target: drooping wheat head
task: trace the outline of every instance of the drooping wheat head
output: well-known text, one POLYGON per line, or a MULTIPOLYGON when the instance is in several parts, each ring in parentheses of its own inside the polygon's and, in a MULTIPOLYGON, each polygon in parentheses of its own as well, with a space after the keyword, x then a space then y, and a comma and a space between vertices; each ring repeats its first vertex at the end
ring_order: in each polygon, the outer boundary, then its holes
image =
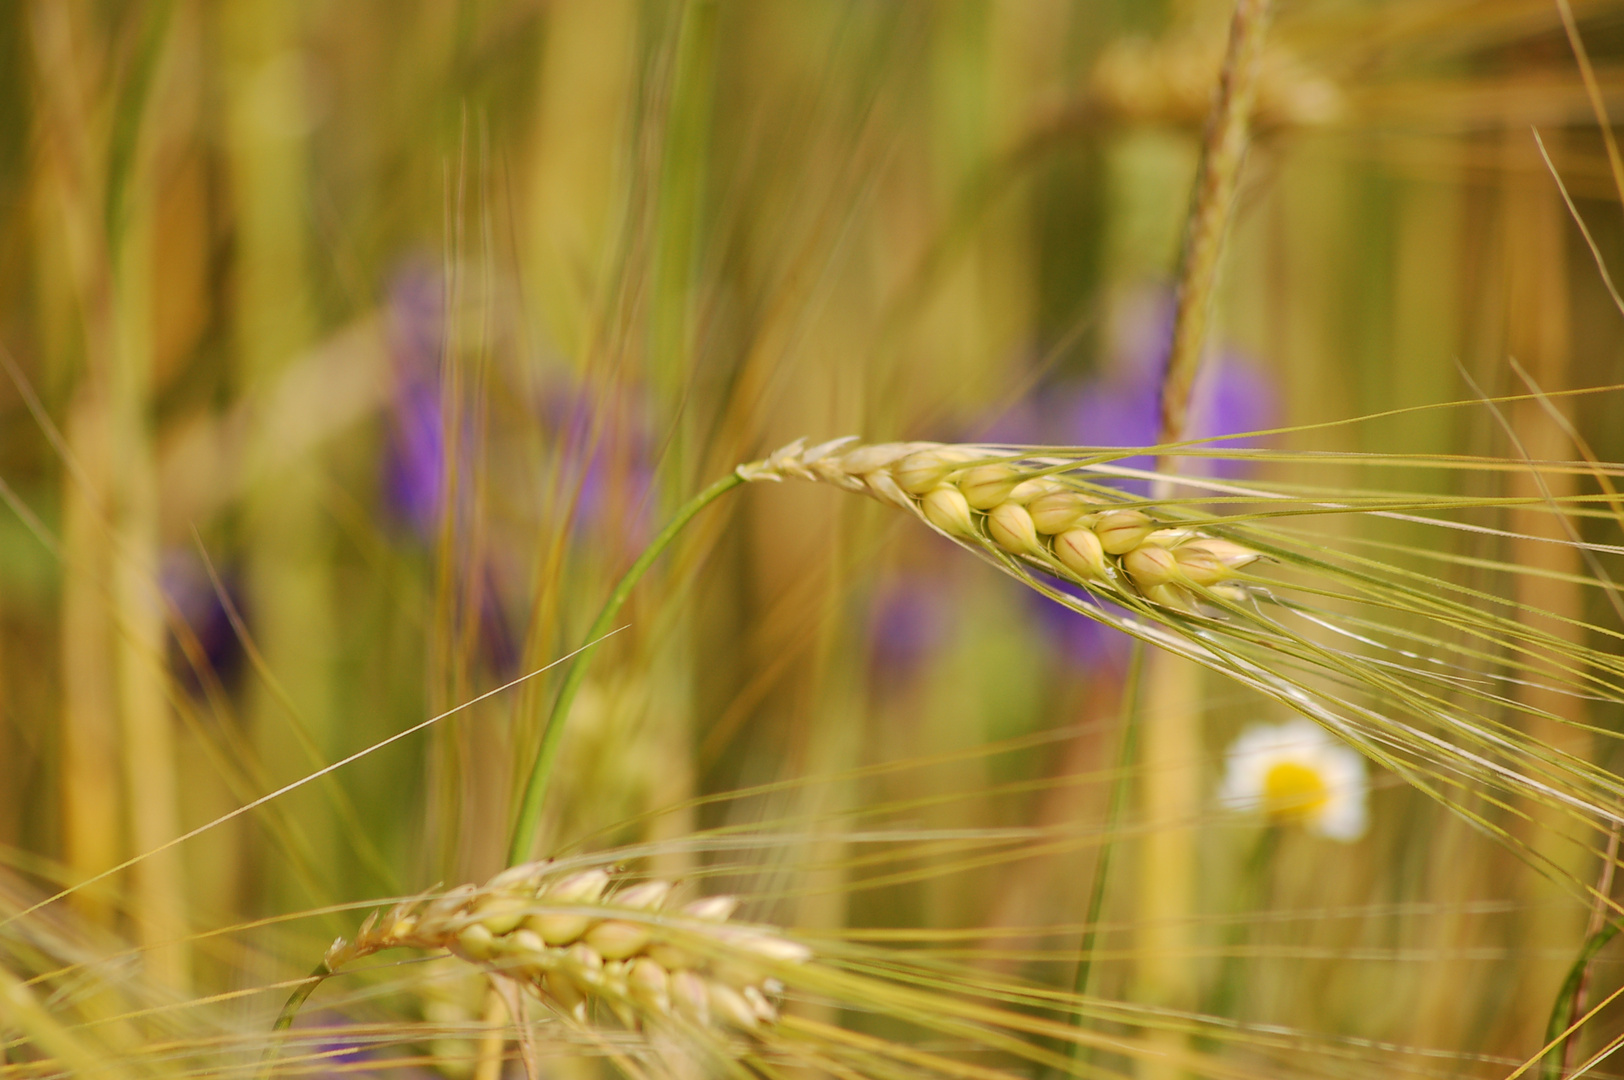
MULTIPOLYGON (((1448 516, 1462 508, 1507 505, 1545 507, 1540 499, 1447 497, 1385 492, 1352 498, 1180 476, 1189 497, 1149 499, 1126 494, 1119 483, 1152 476, 1112 463, 1124 454, 1108 450, 915 443, 861 444, 843 438, 810 447, 801 440, 737 470, 745 480, 807 479, 866 494, 913 514, 928 526, 1061 604, 1219 672, 1307 716, 1537 863, 1548 858, 1471 804, 1481 795, 1502 803, 1514 795, 1551 810, 1567 840, 1599 853, 1624 801, 1624 788, 1606 771, 1495 718, 1498 710, 1529 711, 1515 700, 1515 687, 1535 683, 1563 695, 1619 701, 1624 662, 1520 616, 1520 607, 1348 550, 1332 550, 1284 527, 1294 518, 1356 513, 1439 527, 1464 528, 1448 516)), ((1580 517, 1588 512, 1578 497, 1548 509, 1555 515, 1580 517)), ((1570 890, 1586 894, 1590 883, 1569 878, 1570 890)))

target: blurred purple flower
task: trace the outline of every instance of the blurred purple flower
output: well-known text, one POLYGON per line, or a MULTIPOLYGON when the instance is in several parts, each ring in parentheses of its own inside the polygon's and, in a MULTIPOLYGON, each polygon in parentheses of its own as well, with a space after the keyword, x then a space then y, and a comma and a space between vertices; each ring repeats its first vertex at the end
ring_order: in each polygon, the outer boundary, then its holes
POLYGON ((216 589, 199 557, 187 550, 171 550, 161 555, 158 584, 171 609, 170 618, 178 617, 183 625, 171 624, 169 638, 171 666, 183 686, 192 693, 202 695, 206 679, 212 679, 228 690, 234 686, 243 669, 246 652, 229 618, 227 602, 244 618, 241 591, 235 574, 229 571, 220 572, 225 598, 216 589))
POLYGON ((884 583, 873 598, 869 628, 869 656, 872 672, 884 675, 882 682, 889 684, 905 682, 945 643, 950 628, 951 604, 941 579, 933 576, 907 575, 884 583))
MULTIPOLYGON (((997 441, 1111 447, 1146 447, 1157 444, 1160 430, 1161 389, 1171 345, 1174 311, 1172 296, 1162 289, 1133 295, 1124 304, 1104 371, 1089 379, 1049 383, 997 419, 985 437, 997 441)), ((1220 347, 1208 355, 1193 389, 1186 440, 1206 439, 1269 428, 1278 414, 1273 382, 1250 358, 1235 350, 1220 347)), ((1188 459, 1183 467, 1188 473, 1229 478, 1244 476, 1248 464, 1244 460, 1188 459)), ((1233 438, 1207 443, 1197 449, 1244 448, 1260 445, 1255 438, 1233 438)), ((1141 470, 1154 467, 1153 457, 1146 455, 1121 459, 1116 463, 1141 470)), ((1146 484, 1124 481, 1127 490, 1146 491, 1146 484)))
POLYGON ((654 490, 653 440, 641 397, 634 387, 604 388, 563 380, 554 382, 543 394, 539 410, 544 431, 555 450, 559 478, 573 498, 571 534, 576 541, 607 542, 629 553, 641 550, 650 540, 654 490))
MULTIPOLYGON (((441 378, 444 325, 443 289, 438 270, 426 259, 407 260, 391 281, 386 304, 387 336, 393 380, 388 435, 383 460, 383 495, 387 510, 421 542, 434 543, 445 510, 446 424, 441 378)), ((481 556, 478 622, 485 656, 495 675, 511 674, 518 665, 518 647, 503 602, 497 577, 485 554, 481 556)))
POLYGON ((439 522, 444 496, 445 427, 441 400, 440 367, 443 330, 443 291, 436 272, 424 262, 410 262, 394 276, 387 302, 388 339, 394 378, 389 437, 385 452, 384 485, 386 503, 402 523, 422 539, 432 539, 439 522))
MULTIPOLYGON (((1055 652, 1070 663, 1089 671, 1120 668, 1125 664, 1132 640, 1120 631, 1039 594, 1033 594, 1033 602, 1042 625, 1045 640, 1051 642, 1055 652)), ((1087 603, 1109 609, 1118 614, 1126 614, 1120 607, 1090 598, 1080 587, 1058 579, 1050 579, 1048 583, 1059 591, 1081 598, 1087 603)))
POLYGON ((324 1012, 312 1020, 296 1025, 295 1030, 302 1036, 313 1040, 305 1052, 309 1054, 316 1069, 315 1075, 349 1076, 368 1075, 358 1069, 374 1056, 364 1037, 358 1037, 343 1030, 354 1026, 355 1022, 336 1012, 324 1012))

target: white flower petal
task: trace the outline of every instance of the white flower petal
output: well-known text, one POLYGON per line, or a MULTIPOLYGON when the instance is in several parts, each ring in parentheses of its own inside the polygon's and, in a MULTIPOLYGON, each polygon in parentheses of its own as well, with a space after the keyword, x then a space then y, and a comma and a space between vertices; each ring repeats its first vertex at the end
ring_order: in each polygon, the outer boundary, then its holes
POLYGON ((1359 754, 1343 745, 1310 720, 1298 719, 1277 725, 1257 724, 1246 729, 1231 745, 1226 756, 1225 776, 1218 792, 1218 803, 1226 809, 1256 811, 1266 806, 1266 782, 1270 771, 1286 763, 1310 770, 1321 778, 1328 795, 1324 804, 1305 816, 1302 823, 1307 830, 1338 840, 1353 841, 1363 834, 1367 826, 1367 786, 1365 761, 1359 754))

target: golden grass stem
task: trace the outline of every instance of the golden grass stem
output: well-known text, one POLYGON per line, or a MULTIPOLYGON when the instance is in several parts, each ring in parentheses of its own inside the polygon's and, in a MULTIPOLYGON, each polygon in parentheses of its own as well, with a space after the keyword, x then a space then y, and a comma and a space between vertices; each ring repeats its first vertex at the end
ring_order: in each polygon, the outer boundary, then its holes
POLYGON ((1223 242, 1233 215, 1234 198, 1248 142, 1251 113, 1256 96, 1261 57, 1270 15, 1271 0, 1239 0, 1232 20, 1228 45, 1203 143, 1180 260, 1177 311, 1161 403, 1161 443, 1178 442, 1187 424, 1190 396, 1200 365, 1223 242))
MULTIPOLYGON (((541 744, 534 762, 527 775, 509 848, 509 865, 515 865, 528 859, 536 841, 545 802, 547 783, 554 766, 571 706, 585 678, 587 655, 583 652, 572 659, 542 733, 541 744)), ((611 623, 639 580, 694 516, 724 494, 746 481, 737 473, 728 473, 685 504, 623 575, 586 634, 586 641, 593 644, 606 635, 611 623)))
MULTIPOLYGON (((309 237, 310 209, 307 179, 307 103, 302 91, 297 8, 270 0, 244 0, 221 8, 215 28, 225 73, 222 112, 224 159, 234 221, 232 379, 251 401, 277 378, 315 338, 309 237)), ((294 702, 322 759, 337 745, 333 665, 340 654, 331 531, 323 499, 324 476, 312 454, 253 482, 242 504, 243 559, 248 608, 253 612, 256 643, 280 688, 256 680, 248 687, 246 713, 256 751, 271 781, 279 786, 307 772, 308 757, 284 710, 281 689, 294 702)), ((327 808, 312 804, 305 824, 320 864, 344 865, 337 840, 342 831, 327 808)), ((302 887, 269 858, 264 868, 273 905, 307 906, 302 887)), ((245 434, 246 454, 272 460, 284 433, 261 419, 245 434)))
POLYGON ((484 1031, 479 1040, 473 1080, 500 1080, 504 1063, 504 1053, 506 1038, 504 1019, 511 1015, 515 1026, 522 1028, 521 1013, 516 1013, 511 1006, 504 1002, 504 996, 498 986, 497 980, 493 978, 489 982, 485 995, 483 1018, 484 1031))
POLYGON ((1611 173, 1621 204, 1624 204, 1624 158, 1621 154, 1608 112, 1603 94, 1587 50, 1579 33, 1570 0, 1555 0, 1563 26, 1576 60, 1605 147, 1611 173))
MULTIPOLYGON (((70 453, 89 462, 87 470, 69 467, 68 528, 71 564, 92 569, 67 575, 63 591, 63 644, 70 715, 83 700, 86 716, 69 715, 64 757, 69 787, 69 858, 97 871, 115 860, 122 828, 137 849, 151 847, 177 832, 174 731, 165 689, 163 612, 154 585, 160 534, 152 434, 154 285, 150 273, 154 250, 157 139, 149 129, 150 90, 167 50, 168 5, 155 5, 147 14, 130 70, 110 118, 98 115, 77 76, 98 54, 94 20, 86 12, 58 5, 34 10, 39 92, 59 133, 48 142, 44 158, 58 184, 60 221, 73 253, 67 265, 83 323, 84 369, 77 377, 70 453), (87 781, 101 784, 94 793, 81 789, 87 781)), ((178 989, 190 979, 184 933, 186 892, 178 859, 161 857, 135 868, 132 912, 149 976, 178 989)))
MULTIPOLYGON (((1151 829, 1143 844, 1139 877, 1144 957, 1135 976, 1141 992, 1156 1004, 1188 1008, 1195 993, 1188 971, 1163 959, 1187 948, 1189 909, 1193 892, 1194 837, 1186 823, 1192 819, 1200 777, 1194 749, 1200 743, 1199 668, 1166 652, 1154 656, 1151 684, 1156 699, 1150 703, 1144 736, 1146 819, 1151 829)), ((1271 0, 1236 0, 1226 51, 1204 137, 1181 251, 1173 335, 1161 390, 1160 443, 1175 443, 1185 437, 1192 391, 1201 365, 1222 250, 1233 214, 1235 194, 1245 156, 1271 0)), ((1156 1037, 1176 1052, 1183 1040, 1172 1032, 1158 1032, 1156 1037)), ((1177 1071, 1149 1065, 1150 1075, 1175 1075, 1177 1071)), ((1170 475, 1177 461, 1162 460, 1158 470, 1170 475)), ((1157 482, 1158 495, 1170 495, 1170 481, 1157 482)))

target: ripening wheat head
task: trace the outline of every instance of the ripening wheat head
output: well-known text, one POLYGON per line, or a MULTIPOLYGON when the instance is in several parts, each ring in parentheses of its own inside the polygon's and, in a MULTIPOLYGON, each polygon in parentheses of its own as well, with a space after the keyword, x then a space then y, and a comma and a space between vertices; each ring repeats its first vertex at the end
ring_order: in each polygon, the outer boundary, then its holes
MULTIPOLYGON (((1519 605, 1303 536, 1285 527, 1302 516, 1366 514, 1431 526, 1474 529, 1447 516, 1463 507, 1526 505, 1539 500, 1294 491, 1191 477, 1163 477, 1113 464, 1121 451, 923 443, 862 444, 842 439, 811 447, 801 440, 737 471, 746 480, 806 479, 861 493, 911 513, 939 533, 1061 604, 1250 686, 1316 722, 1538 862, 1547 856, 1480 811, 1483 798, 1528 818, 1533 804, 1572 842, 1593 848, 1621 818, 1621 784, 1607 772, 1521 730, 1501 717, 1540 712, 1516 698, 1518 687, 1536 686, 1555 695, 1612 702, 1624 699, 1621 658, 1530 618, 1519 605), (1135 497, 1112 485, 1126 477, 1177 486, 1183 497, 1135 497), (1082 599, 1058 587, 1063 581, 1081 590, 1082 599)), ((1566 518, 1595 513, 1581 498, 1550 508, 1566 518)), ((1587 624, 1575 624, 1583 634, 1619 635, 1587 624)), ((1576 547, 1615 555, 1616 549, 1575 541, 1576 547)), ((1500 462, 1475 467, 1526 468, 1524 463, 1500 462)))

